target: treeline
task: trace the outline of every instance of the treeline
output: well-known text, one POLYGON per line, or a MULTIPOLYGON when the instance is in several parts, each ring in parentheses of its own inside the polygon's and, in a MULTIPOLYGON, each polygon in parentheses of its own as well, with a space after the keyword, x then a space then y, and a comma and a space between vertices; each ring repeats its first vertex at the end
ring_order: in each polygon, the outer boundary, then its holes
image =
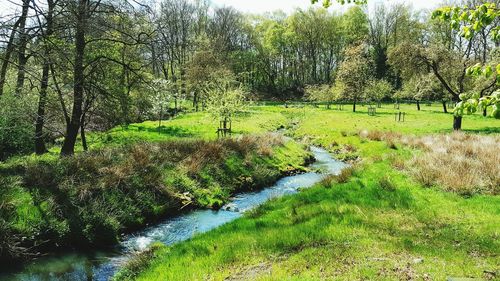
MULTIPOLYGON (((100 0, 20 0, 14 14, 4 15, 0 21, 1 59, 0 80, 0 159, 18 153, 34 152, 41 154, 47 151, 46 144, 62 138, 62 155, 73 154, 77 140, 87 149, 85 133, 89 130, 104 130, 117 125, 159 118, 182 110, 181 105, 189 102, 195 110, 203 109, 211 88, 223 79, 239 84, 252 94, 252 98, 286 100, 305 97, 318 101, 346 101, 354 103, 364 100, 400 99, 458 101, 460 94, 475 91, 487 96, 499 87, 492 79, 473 80, 465 74, 467 68, 475 63, 494 64, 499 58, 498 45, 490 35, 498 22, 479 28, 468 41, 464 39, 458 28, 451 28, 449 24, 431 19, 430 15, 401 4, 390 6, 378 5, 369 16, 365 6, 353 6, 344 13, 333 12, 314 6, 307 10, 298 10, 289 15, 279 12, 263 15, 245 15, 230 7, 213 7, 209 1, 169 0, 148 1, 100 0)), ((481 1, 470 0, 461 4, 476 7, 481 1)))

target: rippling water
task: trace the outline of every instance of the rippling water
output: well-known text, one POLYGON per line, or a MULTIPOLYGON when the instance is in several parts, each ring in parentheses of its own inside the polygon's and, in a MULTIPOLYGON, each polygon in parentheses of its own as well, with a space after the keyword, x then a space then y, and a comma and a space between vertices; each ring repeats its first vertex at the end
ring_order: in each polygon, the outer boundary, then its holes
POLYGON ((205 232, 231 221, 241 217, 243 212, 255 207, 272 198, 294 193, 300 188, 310 187, 321 180, 326 174, 337 174, 346 166, 343 162, 333 159, 327 151, 317 147, 310 147, 317 161, 310 166, 319 172, 311 172, 282 178, 272 186, 255 192, 243 193, 237 195, 225 206, 220 210, 195 210, 166 220, 125 237, 119 245, 112 251, 83 253, 77 252, 39 259, 28 264, 21 271, 0 275, 0 280, 25 280, 29 281, 66 280, 76 281, 83 280, 109 280, 133 252, 146 249, 151 243, 159 241, 168 245, 188 239, 197 233, 205 232))

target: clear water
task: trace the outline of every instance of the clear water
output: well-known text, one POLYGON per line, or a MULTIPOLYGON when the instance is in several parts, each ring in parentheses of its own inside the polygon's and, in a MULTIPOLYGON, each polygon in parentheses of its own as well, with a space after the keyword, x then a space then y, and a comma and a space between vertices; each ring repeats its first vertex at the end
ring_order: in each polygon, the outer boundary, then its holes
POLYGON ((272 198, 295 193, 301 188, 311 187, 326 175, 331 174, 337 174, 347 165, 342 162, 332 158, 328 152, 318 147, 310 147, 316 159, 315 163, 311 165, 312 170, 318 171, 285 177, 276 182, 273 186, 254 192, 238 194, 225 206, 220 210, 196 210, 174 217, 125 237, 119 245, 112 251, 82 253, 78 252, 58 255, 53 257, 42 258, 25 265, 20 271, 0 274, 0 280, 19 280, 34 281, 57 280, 85 281, 94 280, 109 280, 119 268, 127 260, 131 253, 145 249, 153 242, 159 241, 168 245, 188 239, 197 233, 202 233, 210 230, 241 217, 243 212, 255 207, 272 198))

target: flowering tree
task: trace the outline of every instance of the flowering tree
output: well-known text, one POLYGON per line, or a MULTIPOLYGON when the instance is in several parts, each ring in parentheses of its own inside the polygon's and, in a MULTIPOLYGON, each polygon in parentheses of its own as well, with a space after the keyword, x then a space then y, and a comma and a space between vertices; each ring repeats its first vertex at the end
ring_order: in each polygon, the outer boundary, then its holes
POLYGON ((152 100, 153 112, 157 114, 159 123, 158 124, 158 129, 160 133, 164 110, 168 108, 172 95, 173 85, 169 80, 161 79, 154 79, 149 86, 152 92, 152 100))
POLYGON ((368 101, 373 101, 377 102, 377 105, 380 109, 382 99, 383 99, 389 96, 393 90, 393 88, 391 84, 385 80, 382 80, 374 79, 369 81, 364 91, 365 97, 368 101))
POLYGON ((227 78, 219 78, 214 80, 207 89, 206 94, 207 95, 206 102, 206 108, 213 118, 219 120, 222 126, 218 129, 222 129, 224 135, 229 130, 228 125, 234 115, 244 110, 246 104, 245 101, 246 94, 241 86, 235 86, 235 82, 226 77, 227 78))

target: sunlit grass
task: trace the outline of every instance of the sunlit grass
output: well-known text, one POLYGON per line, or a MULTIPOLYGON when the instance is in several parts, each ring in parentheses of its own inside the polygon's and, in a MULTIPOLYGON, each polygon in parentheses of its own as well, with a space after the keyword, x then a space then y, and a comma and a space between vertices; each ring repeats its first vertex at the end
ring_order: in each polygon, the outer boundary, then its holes
POLYGON ((382 151, 383 160, 373 160, 368 156, 366 163, 361 165, 347 183, 317 186, 298 194, 270 202, 249 213, 243 218, 208 233, 199 235, 187 242, 161 249, 149 268, 140 275, 138 280, 230 280, 234 279, 255 280, 314 280, 337 279, 345 280, 376 279, 399 280, 428 278, 442 280, 449 276, 483 277, 495 270, 499 261, 500 245, 497 232, 500 222, 498 206, 500 198, 493 196, 476 196, 470 199, 433 189, 426 189, 411 180, 402 172, 393 169, 388 156, 394 152, 387 148, 381 148, 382 142, 369 142, 362 144, 367 150, 382 151), (383 181, 390 181, 391 189, 383 181))

